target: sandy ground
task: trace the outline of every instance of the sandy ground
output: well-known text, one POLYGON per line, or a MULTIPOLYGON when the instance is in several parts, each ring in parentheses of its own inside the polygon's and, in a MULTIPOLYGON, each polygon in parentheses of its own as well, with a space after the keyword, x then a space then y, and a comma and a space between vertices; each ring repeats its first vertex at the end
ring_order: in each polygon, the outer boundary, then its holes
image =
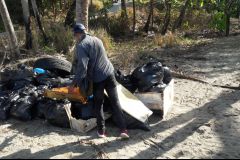
MULTIPOLYGON (((239 125, 240 121, 240 91, 218 88, 208 85, 190 81, 177 79, 175 87, 175 99, 174 108, 168 116, 166 120, 160 121, 153 127, 151 132, 146 132, 139 130, 130 130, 131 139, 127 141, 122 141, 116 137, 118 136, 118 130, 110 124, 108 124, 108 130, 109 138, 105 139, 96 139, 95 130, 86 135, 77 133, 67 129, 63 129, 50 126, 46 122, 39 120, 24 123, 14 120, 10 120, 4 123, 0 122, 0 158, 230 158, 240 158, 240 129, 239 125)), ((217 84, 238 86, 240 83, 240 36, 217 40, 211 44, 189 52, 185 52, 175 55, 159 53, 160 57, 170 64, 175 65, 185 71, 190 71, 208 81, 217 84)), ((155 115, 152 119, 156 122, 159 116, 155 115)))

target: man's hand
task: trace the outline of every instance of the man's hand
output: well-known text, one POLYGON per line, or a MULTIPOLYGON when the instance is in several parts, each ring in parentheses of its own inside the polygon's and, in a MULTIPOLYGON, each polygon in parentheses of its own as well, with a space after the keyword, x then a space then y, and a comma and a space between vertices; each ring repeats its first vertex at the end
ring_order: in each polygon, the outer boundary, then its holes
POLYGON ((76 86, 77 88, 77 83, 73 81, 72 83, 68 88, 68 90, 70 94, 73 93, 74 93, 76 86))

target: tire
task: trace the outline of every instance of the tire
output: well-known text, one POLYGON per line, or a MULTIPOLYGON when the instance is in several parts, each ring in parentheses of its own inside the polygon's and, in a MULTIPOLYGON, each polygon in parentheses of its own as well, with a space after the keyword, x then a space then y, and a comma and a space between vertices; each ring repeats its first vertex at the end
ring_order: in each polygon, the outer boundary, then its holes
POLYGON ((36 68, 41 68, 47 70, 48 70, 54 73, 58 76, 64 77, 70 75, 72 67, 71 61, 70 63, 69 61, 56 58, 42 58, 38 60, 37 60, 34 65, 33 67, 36 68))

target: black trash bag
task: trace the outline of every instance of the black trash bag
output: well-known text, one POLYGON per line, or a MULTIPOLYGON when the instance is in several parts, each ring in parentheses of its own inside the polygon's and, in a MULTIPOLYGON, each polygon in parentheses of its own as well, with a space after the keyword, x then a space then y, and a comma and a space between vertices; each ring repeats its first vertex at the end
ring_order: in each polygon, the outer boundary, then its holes
POLYGON ((41 86, 38 86, 35 92, 38 96, 38 98, 39 98, 43 97, 43 93, 44 93, 46 89, 49 89, 49 87, 44 85, 39 85, 41 86))
POLYGON ((7 120, 9 117, 10 116, 11 102, 9 101, 7 96, 1 96, 0 99, 0 120, 3 121, 7 120))
POLYGON ((44 98, 39 98, 37 101, 36 107, 37 113, 37 117, 41 119, 45 119, 45 114, 49 108, 50 108, 53 103, 53 100, 48 99, 44 98))
POLYGON ((170 83, 172 79, 172 75, 170 69, 166 66, 163 67, 164 71, 163 83, 165 84, 169 84, 170 83))
POLYGON ((34 118, 34 114, 35 106, 34 108, 36 98, 33 96, 25 96, 20 98, 15 102, 14 103, 11 108, 10 113, 11 116, 20 120, 24 121, 28 121, 33 119, 34 118))
POLYGON ((30 85, 32 82, 33 81, 32 78, 24 78, 26 79, 11 80, 4 85, 3 88, 5 90, 17 91, 18 90, 30 85))
POLYGON ((150 88, 159 84, 163 83, 164 73, 164 71, 161 63, 159 62, 150 62, 140 67, 136 68, 132 74, 132 80, 134 84, 137 84, 138 90, 141 92, 145 92, 150 89, 150 88))
POLYGON ((64 107, 66 105, 72 104, 68 101, 57 101, 49 100, 49 104, 48 102, 47 105, 44 111, 44 116, 49 123, 55 126, 65 128, 70 128, 69 117, 68 119, 67 113, 64 107))
POLYGON ((163 93, 163 92, 167 86, 166 84, 162 83, 163 84, 159 84, 155 86, 154 86, 147 90, 147 92, 154 92, 159 93, 163 93))
POLYGON ((133 93, 137 90, 137 86, 133 83, 132 84, 131 75, 125 76, 124 76, 120 70, 115 70, 115 76, 117 81, 132 93, 133 93))
POLYGON ((94 105, 93 101, 89 101, 87 104, 83 104, 75 102, 72 102, 71 113, 72 111, 72 116, 77 119, 81 119, 86 120, 97 117, 95 116, 94 105))
POLYGON ((1 94, 0 111, 0 119, 3 120, 7 120, 10 116, 10 112, 13 104, 17 102, 16 101, 20 98, 20 96, 18 92, 13 92, 9 94, 7 93, 5 93, 1 94))
POLYGON ((10 80, 17 81, 15 80, 27 79, 33 77, 33 74, 32 69, 22 64, 20 64, 17 69, 10 68, 6 68, 0 72, 0 81, 5 82, 9 82, 10 80))
POLYGON ((66 78, 62 78, 57 76, 52 73, 51 74, 48 70, 47 74, 42 74, 34 77, 35 83, 35 85, 40 86, 38 85, 42 85, 49 86, 55 88, 60 87, 64 87, 69 86, 72 82, 72 77, 66 78))

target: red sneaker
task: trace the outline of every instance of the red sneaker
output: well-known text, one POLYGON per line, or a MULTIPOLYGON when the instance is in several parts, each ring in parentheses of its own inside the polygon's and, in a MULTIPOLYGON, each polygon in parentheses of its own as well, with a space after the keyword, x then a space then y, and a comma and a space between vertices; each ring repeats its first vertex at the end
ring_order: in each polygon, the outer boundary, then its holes
POLYGON ((122 130, 124 131, 121 131, 120 137, 124 139, 129 139, 131 137, 128 135, 128 131, 126 130, 122 130))

